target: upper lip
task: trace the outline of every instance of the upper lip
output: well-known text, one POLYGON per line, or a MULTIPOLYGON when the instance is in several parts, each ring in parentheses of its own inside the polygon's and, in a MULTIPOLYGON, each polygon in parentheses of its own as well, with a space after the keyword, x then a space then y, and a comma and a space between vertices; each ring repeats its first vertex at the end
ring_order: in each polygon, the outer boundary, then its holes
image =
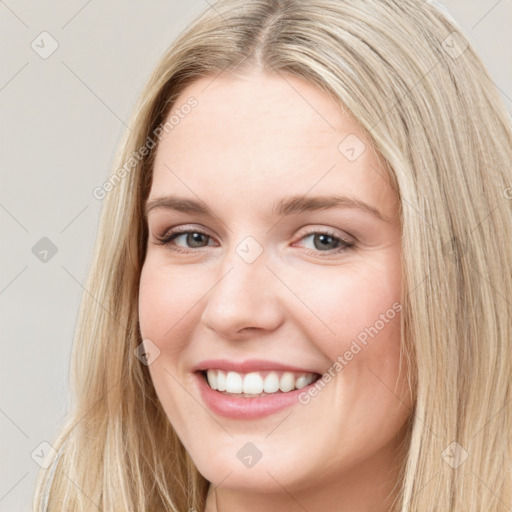
POLYGON ((268 360, 254 359, 239 361, 235 361, 224 359, 210 359, 202 361, 193 367, 193 371, 202 371, 210 369, 219 369, 227 371, 234 371, 238 373, 248 373, 260 370, 277 370, 301 373, 319 373, 310 369, 302 368, 268 360))

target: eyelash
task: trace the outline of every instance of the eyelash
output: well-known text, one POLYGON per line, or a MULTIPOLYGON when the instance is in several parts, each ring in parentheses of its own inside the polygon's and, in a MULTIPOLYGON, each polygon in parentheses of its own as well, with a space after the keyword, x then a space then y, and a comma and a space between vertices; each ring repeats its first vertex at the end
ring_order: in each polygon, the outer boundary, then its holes
MULTIPOLYGON (((180 229, 165 232, 161 236, 157 236, 158 244, 161 245, 166 245, 172 252, 189 254, 197 249, 202 249, 202 247, 189 249, 189 250, 174 246, 171 243, 175 238, 181 235, 194 233, 195 234, 200 234, 210 239, 213 237, 200 230, 180 229)), ((326 256, 335 255, 354 248, 355 244, 336 235, 328 230, 318 231, 320 230, 312 230, 302 236, 300 240, 315 234, 326 235, 334 239, 334 241, 342 244, 342 246, 337 248, 326 251, 321 251, 313 249, 306 249, 307 253, 315 256, 319 254, 326 253, 326 256)))

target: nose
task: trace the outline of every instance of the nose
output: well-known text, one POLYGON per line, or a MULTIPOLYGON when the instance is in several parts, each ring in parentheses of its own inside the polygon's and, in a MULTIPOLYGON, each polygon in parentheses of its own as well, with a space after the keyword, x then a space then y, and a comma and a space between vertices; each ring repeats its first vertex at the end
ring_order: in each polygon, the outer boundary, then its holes
POLYGON ((265 258, 261 257, 249 264, 235 253, 227 265, 222 267, 222 273, 216 283, 206 297, 206 303, 201 320, 206 327, 212 330, 219 336, 226 338, 244 337, 259 331, 273 331, 284 321, 284 310, 281 300, 281 296, 283 285, 267 267, 265 258))

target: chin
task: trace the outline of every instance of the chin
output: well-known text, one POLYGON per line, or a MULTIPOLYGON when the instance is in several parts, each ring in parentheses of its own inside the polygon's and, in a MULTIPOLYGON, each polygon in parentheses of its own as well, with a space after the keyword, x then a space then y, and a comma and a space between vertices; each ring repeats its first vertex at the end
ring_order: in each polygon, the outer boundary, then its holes
MULTIPOLYGON (((282 490, 281 485, 288 490, 303 490, 311 480, 311 475, 317 472, 304 466, 304 459, 297 449, 297 460, 290 460, 283 458, 275 448, 271 451, 270 447, 266 456, 262 454, 260 460, 251 460, 249 455, 254 448, 247 442, 236 442, 236 438, 231 448, 219 449, 222 453, 215 453, 206 457, 202 456, 193 459, 200 473, 209 481, 224 488, 240 491, 263 493, 270 493, 282 490)), ((254 450, 253 457, 258 456, 254 450)))

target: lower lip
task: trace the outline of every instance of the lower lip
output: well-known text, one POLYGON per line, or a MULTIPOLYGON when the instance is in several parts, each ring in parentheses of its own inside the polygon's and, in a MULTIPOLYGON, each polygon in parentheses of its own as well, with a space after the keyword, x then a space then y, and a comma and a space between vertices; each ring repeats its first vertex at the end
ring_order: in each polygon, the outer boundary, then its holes
POLYGON ((209 408, 216 414, 226 417, 238 419, 254 419, 264 417, 272 414, 298 403, 298 398, 300 394, 306 391, 315 384, 316 381, 301 389, 288 392, 271 394, 263 397, 250 398, 246 398, 225 394, 211 388, 202 373, 196 373, 195 376, 197 378, 199 390, 204 401, 209 408))

